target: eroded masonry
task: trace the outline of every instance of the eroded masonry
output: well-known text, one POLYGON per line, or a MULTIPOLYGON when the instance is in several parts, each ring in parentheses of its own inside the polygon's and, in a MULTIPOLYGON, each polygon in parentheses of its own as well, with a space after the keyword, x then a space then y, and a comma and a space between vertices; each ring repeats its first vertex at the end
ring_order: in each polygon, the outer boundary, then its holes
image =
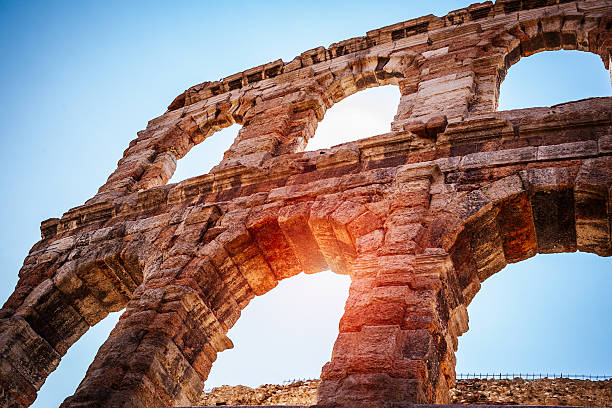
POLYGON ((366 36, 307 51, 288 63, 276 61, 215 81, 196 85, 179 96, 130 143, 115 171, 89 202, 41 224, 42 237, 25 259, 16 289, 0 312, 0 407, 28 407, 50 372, 75 341, 110 312, 126 309, 73 396, 68 397, 61 407, 129 407, 190 405, 197 401, 217 353, 233 346, 226 335, 250 300, 273 289, 282 278, 329 269, 352 277, 351 288, 330 363, 323 366, 317 400, 322 407, 399 406, 413 402, 447 402, 453 383, 457 337, 467 330, 467 307, 485 279, 509 264, 540 253, 584 251, 606 256, 612 255, 612 98, 594 98, 548 107, 496 112, 499 85, 509 67, 523 57, 545 50, 575 49, 598 54, 608 70, 611 59, 612 0, 507 0, 475 4, 440 17, 430 15, 368 32, 366 36), (302 152, 328 107, 367 86, 398 85, 402 96, 390 132, 325 150, 302 152), (167 186, 178 160, 217 130, 237 122, 243 127, 221 162, 210 173, 167 186))

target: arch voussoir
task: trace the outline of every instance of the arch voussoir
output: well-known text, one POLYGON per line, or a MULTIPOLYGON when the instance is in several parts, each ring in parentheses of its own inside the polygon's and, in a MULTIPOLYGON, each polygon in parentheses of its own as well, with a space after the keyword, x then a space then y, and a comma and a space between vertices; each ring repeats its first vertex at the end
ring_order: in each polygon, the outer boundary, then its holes
POLYGON ((279 280, 291 277, 303 271, 303 267, 294 253, 294 250, 299 244, 292 246, 290 242, 281 227, 280 212, 283 207, 283 203, 277 202, 262 207, 253 209, 247 222, 247 227, 254 241, 259 248, 265 260, 270 267, 276 279, 279 280))
POLYGON ((310 213, 313 202, 311 201, 302 202, 284 206, 279 210, 278 221, 278 225, 292 249, 295 257, 299 262, 302 269, 305 273, 314 273, 322 271, 328 268, 327 262, 319 247, 314 234, 310 227, 309 223, 310 213))

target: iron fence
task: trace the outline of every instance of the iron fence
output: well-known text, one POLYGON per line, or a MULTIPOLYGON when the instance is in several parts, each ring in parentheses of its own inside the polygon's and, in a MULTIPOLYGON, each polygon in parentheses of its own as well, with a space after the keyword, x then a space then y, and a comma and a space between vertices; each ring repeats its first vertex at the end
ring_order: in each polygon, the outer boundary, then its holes
POLYGON ((557 373, 483 373, 458 373, 456 376, 457 379, 509 379, 520 378, 530 380, 547 378, 549 379, 560 378, 587 380, 595 380, 595 381, 612 379, 612 375, 577 374, 557 373))
POLYGON ((309 381, 318 380, 318 378, 296 378, 292 379, 285 380, 281 383, 284 385, 292 384, 293 383, 303 381, 301 382, 309 381))
MULTIPOLYGON (((539 379, 554 379, 558 378, 575 379, 597 381, 612 379, 612 375, 579 374, 553 373, 457 373, 455 377, 459 380, 468 379, 510 379, 519 378, 528 380, 539 379)), ((287 385, 302 381, 302 382, 309 381, 318 380, 318 378, 295 378, 282 381, 282 385, 287 385)), ((212 391, 212 387, 210 388, 205 388, 204 392, 209 393, 212 391)))

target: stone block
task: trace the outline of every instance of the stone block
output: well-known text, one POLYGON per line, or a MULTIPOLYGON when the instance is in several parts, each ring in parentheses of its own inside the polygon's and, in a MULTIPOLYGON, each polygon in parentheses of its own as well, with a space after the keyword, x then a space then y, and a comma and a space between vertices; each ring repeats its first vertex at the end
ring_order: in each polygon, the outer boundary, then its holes
POLYGON ((539 146, 537 149, 537 160, 556 160, 570 158, 579 158, 595 156, 598 152, 598 146, 596 141, 586 141, 582 142, 565 143, 557 145, 539 146))
POLYGON ((310 208, 312 204, 308 202, 304 202, 289 206, 284 207, 279 210, 278 222, 280 228, 291 247, 303 270, 307 273, 314 273, 325 269, 327 265, 323 255, 320 251, 316 240, 309 226, 308 221, 310 214, 310 208))

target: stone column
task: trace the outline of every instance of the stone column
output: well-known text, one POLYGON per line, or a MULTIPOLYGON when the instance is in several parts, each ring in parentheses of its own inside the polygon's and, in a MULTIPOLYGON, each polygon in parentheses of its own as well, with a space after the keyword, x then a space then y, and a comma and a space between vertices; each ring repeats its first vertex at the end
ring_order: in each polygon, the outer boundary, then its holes
POLYGON ((211 171, 215 172, 237 166, 258 167, 266 160, 278 155, 303 151, 308 141, 314 134, 318 122, 322 117, 322 112, 317 112, 322 102, 313 97, 305 95, 303 91, 292 91, 294 92, 265 100, 260 102, 248 111, 244 119, 244 124, 230 149, 225 153, 223 161, 211 171))
POLYGON ((452 264, 445 254, 425 255, 398 255, 358 260, 344 315, 340 324, 340 333, 333 350, 332 359, 323 369, 318 403, 324 406, 353 407, 357 406, 384 407, 388 404, 437 403, 449 403, 448 389, 454 385, 454 353, 457 335, 467 330, 467 314, 464 307, 450 300, 456 298, 447 284, 448 276, 452 271, 452 264))
MULTIPOLYGON (((576 179, 574 190, 575 215, 577 246, 578 251, 594 253, 603 256, 612 256, 612 250, 612 193, 612 156, 603 157, 585 160, 582 165, 576 179)), ((600 150, 612 150, 612 136, 608 136, 600 141, 600 150)))
POLYGON ((448 403, 448 391, 454 382, 454 353, 457 336, 467 329, 467 314, 456 284, 456 277, 452 262, 446 252, 440 248, 421 248, 427 242, 425 225, 429 217, 431 186, 443 182, 435 166, 406 165, 399 168, 394 179, 394 187, 377 206, 385 220, 382 227, 356 239, 357 258, 347 267, 353 281, 340 325, 340 333, 334 347, 331 361, 322 370, 319 401, 323 406, 354 407, 358 406, 369 407, 401 406, 416 403, 448 403))
POLYGON ((38 391, 49 374, 56 368, 60 361, 61 355, 48 341, 35 331, 26 319, 21 316, 0 320, 0 353, 2 357, 0 364, 0 406, 20 408, 30 406, 34 401, 38 391))
POLYGON ((467 46, 461 43, 445 45, 442 43, 438 49, 423 52, 416 60, 404 79, 399 82, 401 94, 398 110, 391 127, 393 131, 413 130, 425 125, 431 120, 437 121, 441 117, 446 117, 449 123, 460 121, 467 117, 475 90, 475 75, 473 69, 462 61, 469 55, 461 48, 467 46))

